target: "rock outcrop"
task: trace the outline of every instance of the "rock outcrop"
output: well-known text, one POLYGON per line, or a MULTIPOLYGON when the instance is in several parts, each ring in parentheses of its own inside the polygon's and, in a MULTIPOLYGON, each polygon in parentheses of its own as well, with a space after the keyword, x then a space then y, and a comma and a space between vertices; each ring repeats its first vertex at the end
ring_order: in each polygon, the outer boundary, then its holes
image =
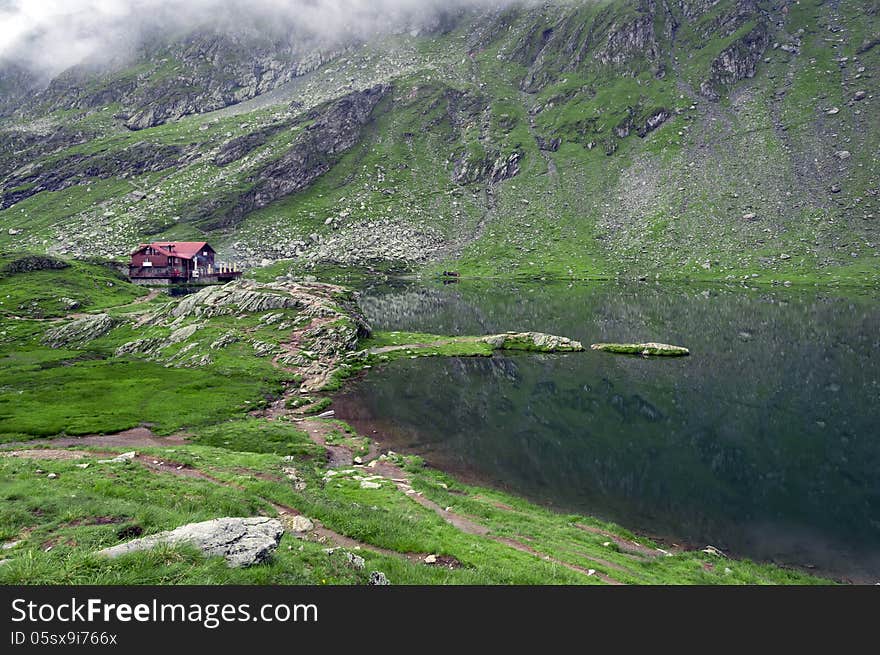
POLYGON ((44 336, 43 343, 54 348, 61 348, 81 346, 105 335, 119 324, 118 320, 106 314, 98 314, 84 317, 49 329, 44 336))
POLYGON ((484 336, 480 340, 496 349, 507 350, 518 350, 550 353, 555 352, 580 352, 585 349, 580 342, 565 337, 535 332, 509 332, 503 334, 484 336))
MULTIPOLYGON (((287 151, 246 179, 247 191, 207 202, 196 213, 206 219, 205 228, 227 227, 238 222, 249 213, 307 188, 328 171, 339 157, 357 143, 363 127, 370 121, 375 107, 392 89, 386 85, 378 85, 371 88, 349 94, 310 113, 307 118, 314 121, 294 141, 287 151)), ((238 153, 232 151, 221 157, 221 161, 238 153)), ((244 149, 249 144, 241 144, 244 149)))
POLYGON ((221 518, 203 522, 184 525, 174 530, 160 533, 101 550, 97 554, 103 557, 113 558, 141 551, 151 550, 162 545, 172 546, 181 545, 193 546, 208 556, 223 556, 230 567, 245 567, 265 562, 277 548, 284 531, 281 523, 274 519, 260 517, 258 518, 221 518))
POLYGON ((770 42, 770 35, 766 24, 762 22, 742 37, 726 48, 712 61, 709 78, 702 82, 700 86, 700 94, 707 98, 714 101, 720 100, 722 93, 741 80, 753 77, 756 72, 758 64, 770 42))

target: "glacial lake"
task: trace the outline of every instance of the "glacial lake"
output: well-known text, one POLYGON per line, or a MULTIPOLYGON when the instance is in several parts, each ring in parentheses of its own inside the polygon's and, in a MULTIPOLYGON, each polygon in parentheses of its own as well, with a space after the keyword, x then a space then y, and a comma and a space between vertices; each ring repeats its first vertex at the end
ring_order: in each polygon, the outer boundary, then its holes
POLYGON ((576 338, 587 346, 598 341, 660 341, 690 347, 690 358, 662 360, 590 352, 564 355, 514 354, 482 358, 424 358, 398 361, 371 371, 350 385, 334 404, 337 415, 391 449, 422 455, 428 463, 468 481, 497 487, 562 511, 592 515, 665 541, 699 548, 710 544, 731 555, 795 566, 854 582, 880 582, 880 299, 869 292, 698 286, 465 282, 458 284, 399 282, 363 289, 361 301, 373 328, 461 335, 532 329, 576 338))

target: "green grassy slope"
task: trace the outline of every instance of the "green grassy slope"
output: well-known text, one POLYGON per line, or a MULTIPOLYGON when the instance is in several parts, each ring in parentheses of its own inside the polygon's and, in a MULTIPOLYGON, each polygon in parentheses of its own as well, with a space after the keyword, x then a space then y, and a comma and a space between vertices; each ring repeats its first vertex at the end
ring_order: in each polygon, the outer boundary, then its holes
POLYGON ((114 105, 88 112, 60 111, 33 121, 18 118, 0 125, 0 141, 67 132, 98 135, 42 155, 36 145, 12 157, 16 164, 71 169, 75 184, 56 191, 40 191, 23 175, 6 177, 23 183, 2 190, 26 196, 0 212, 0 247, 122 257, 131 245, 149 237, 210 239, 225 255, 253 266, 268 260, 291 260, 278 269, 308 270, 327 264, 397 266, 434 271, 454 269, 470 275, 592 277, 620 275, 727 279, 757 274, 764 280, 878 282, 878 123, 876 119, 878 9, 875 3, 853 0, 830 3, 808 0, 783 7, 771 2, 685 2, 669 5, 623 0, 597 3, 556 3, 543 8, 467 17, 452 32, 365 45, 282 89, 276 100, 242 105, 132 133, 113 118, 114 105), (265 167, 285 154, 335 97, 381 82, 393 86, 356 140, 313 185, 232 222, 204 221, 204 208, 215 199, 248 195, 265 167), (255 144, 245 155, 221 166, 216 157, 229 143, 250 135, 255 144), (732 83, 717 67, 736 56, 746 78, 732 83), (177 153, 144 170, 144 143, 150 153, 177 153), (744 60, 754 40, 767 47, 751 62, 744 60), (717 103, 700 92, 706 87, 719 92, 717 103), (106 174, 108 160, 119 172, 106 174))

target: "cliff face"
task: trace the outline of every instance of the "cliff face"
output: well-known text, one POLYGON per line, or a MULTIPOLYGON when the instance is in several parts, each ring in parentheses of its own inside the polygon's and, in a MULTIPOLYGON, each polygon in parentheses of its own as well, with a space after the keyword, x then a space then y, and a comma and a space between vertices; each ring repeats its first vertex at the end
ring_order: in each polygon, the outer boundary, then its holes
POLYGON ((108 71, 85 65, 74 67, 50 82, 48 87, 23 103, 3 103, 0 107, 0 115, 15 110, 50 112, 62 110, 95 110, 108 105, 120 106, 116 116, 130 130, 142 130, 190 115, 213 111, 256 97, 317 68, 333 57, 331 52, 308 49, 303 51, 281 39, 271 40, 244 35, 208 32, 191 34, 170 43, 151 43, 137 53, 135 66, 108 71))
POLYGON ((699 85, 701 94, 710 100, 717 101, 721 99, 723 93, 740 81, 754 76, 759 62, 770 42, 770 35, 766 23, 761 22, 725 49, 712 62, 709 77, 699 85))
POLYGON ((283 258, 302 270, 326 263, 421 266, 495 274, 572 275, 603 272, 739 276, 757 270, 772 276, 826 270, 877 271, 880 126, 872 120, 880 59, 877 3, 763 0, 622 0, 618 2, 558 2, 444 16, 430 30, 316 50, 280 37, 199 33, 155 39, 132 61, 109 72, 83 66, 62 74, 39 93, 22 67, 0 66, 0 70, 0 247, 115 257, 146 237, 208 237, 229 257, 249 266, 283 258))

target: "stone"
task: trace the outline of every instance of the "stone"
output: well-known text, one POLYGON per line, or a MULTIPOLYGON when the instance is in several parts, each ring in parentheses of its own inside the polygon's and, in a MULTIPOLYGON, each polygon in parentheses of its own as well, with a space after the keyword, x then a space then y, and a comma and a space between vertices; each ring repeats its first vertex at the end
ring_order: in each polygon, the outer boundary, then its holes
POLYGON ((786 261, 791 259, 791 256, 787 254, 784 253, 780 255, 779 259, 785 261, 786 261))
POLYGON ((701 552, 715 556, 719 557, 726 558, 726 556, 723 552, 711 545, 707 545, 701 552))
POLYGON ((302 515, 294 517, 290 524, 290 530, 295 533, 302 534, 312 531, 315 527, 313 521, 302 515))
POLYGON ((369 585, 374 586, 386 586, 391 584, 384 573, 377 571, 370 572, 369 585))
POLYGON ((307 487, 307 483, 300 477, 296 468, 290 467, 286 467, 282 469, 282 471, 287 479, 291 481, 295 490, 298 491, 304 491, 307 487))
POLYGON ((432 554, 425 557, 424 562, 427 564, 433 564, 437 562, 437 556, 433 554, 432 554))
POLYGON ((229 566, 237 568, 258 564, 266 561, 277 548, 284 531, 279 520, 262 517, 246 518, 230 518, 226 517, 203 522, 184 525, 174 530, 160 533, 101 550, 97 554, 103 557, 114 558, 136 552, 150 550, 161 545, 189 545, 195 547, 207 556, 223 556, 229 566))
POLYGON ((828 109, 825 113, 828 115, 834 115, 838 114, 840 110, 836 107, 833 107, 828 109))
POLYGON ((110 459, 98 460, 98 463, 104 464, 105 463, 122 463, 127 462, 133 460, 136 456, 136 451, 129 451, 110 459))
POLYGON ((851 153, 846 150, 836 151, 835 156, 836 158, 842 161, 849 159, 851 157, 851 153))
POLYGON ((346 551, 345 555, 349 565, 353 568, 359 570, 363 570, 365 567, 365 562, 364 558, 360 556, 350 552, 346 551))
POLYGON ((367 480, 362 480, 360 483, 360 488, 365 489, 381 489, 381 484, 367 480))
POLYGON ((54 479, 58 478, 58 475, 54 473, 49 473, 47 476, 48 479, 54 479))
POLYGON ((865 91, 859 91, 854 95, 853 99, 857 101, 860 101, 866 98, 866 94, 867 95, 865 91))
POLYGON ((832 193, 836 194, 841 192, 842 191, 842 187, 838 184, 834 183, 830 188, 831 193, 832 193))
POLYGON ((747 213, 742 216, 743 220, 752 221, 756 220, 758 214, 754 213, 747 213))

